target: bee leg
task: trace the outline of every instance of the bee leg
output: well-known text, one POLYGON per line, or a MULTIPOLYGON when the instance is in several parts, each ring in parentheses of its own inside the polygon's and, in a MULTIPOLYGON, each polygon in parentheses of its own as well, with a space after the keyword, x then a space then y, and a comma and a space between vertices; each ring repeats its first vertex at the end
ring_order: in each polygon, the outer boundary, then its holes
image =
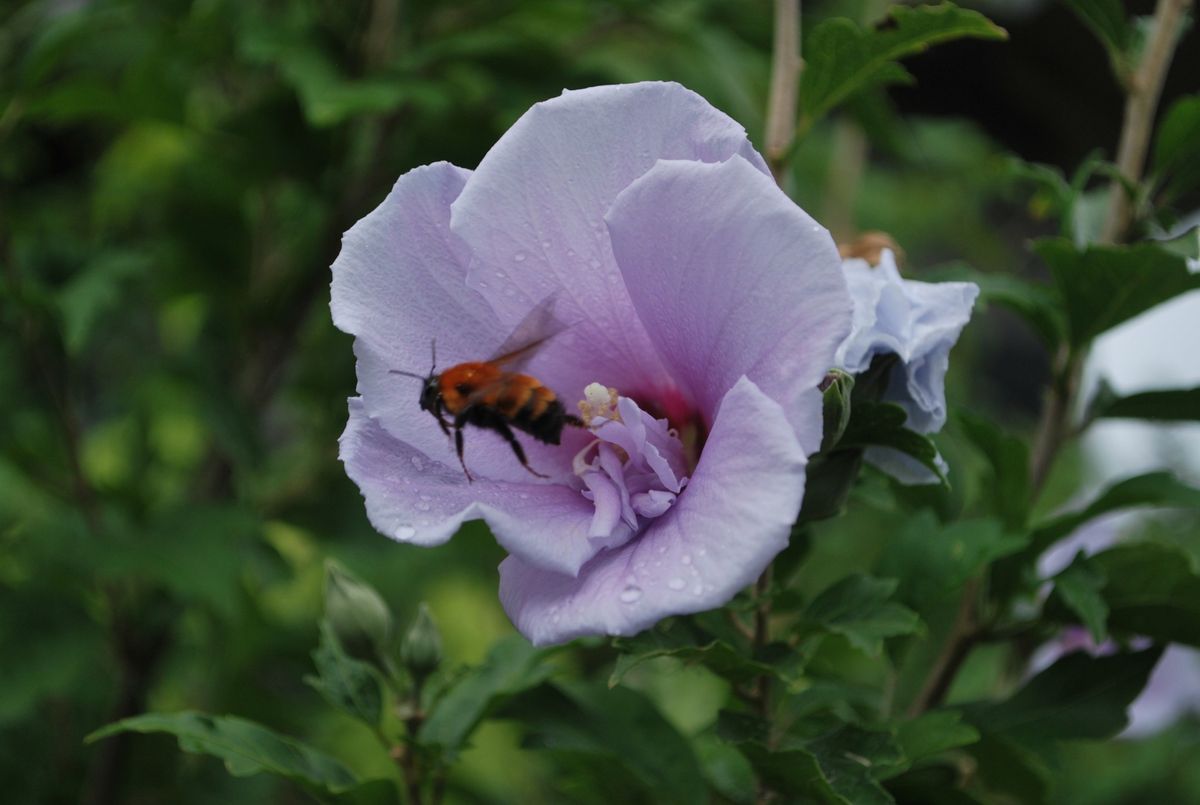
POLYGON ((451 437, 450 425, 444 418, 441 411, 436 414, 436 418, 441 429, 447 437, 451 437))
POLYGON ((529 465, 522 446, 509 426, 503 422, 496 422, 494 428, 509 444, 522 466, 533 475, 540 478, 548 478, 550 477, 535 470, 529 465))
POLYGON ((473 477, 465 464, 464 451, 464 442, 462 433, 462 429, 466 422, 466 410, 455 417, 454 426, 454 439, 456 452, 463 470, 469 483, 473 482, 473 477))

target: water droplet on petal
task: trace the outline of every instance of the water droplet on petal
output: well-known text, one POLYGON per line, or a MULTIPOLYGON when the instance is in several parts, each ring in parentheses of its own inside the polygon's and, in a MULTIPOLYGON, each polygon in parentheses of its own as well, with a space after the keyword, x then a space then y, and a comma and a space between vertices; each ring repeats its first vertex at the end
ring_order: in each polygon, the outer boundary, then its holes
POLYGON ((685 587, 686 583, 682 578, 674 577, 668 581, 668 587, 673 590, 681 590, 685 587))
POLYGON ((428 502, 421 501, 416 504, 416 508, 421 511, 429 511, 431 507, 428 502))
POLYGON ((703 592, 703 585, 699 584, 694 586, 692 591, 695 596, 700 596, 703 592))
POLYGON ((415 528, 410 525, 401 525, 395 529, 394 535, 397 540, 406 541, 415 537, 417 532, 415 528))
POLYGON ((621 592, 619 597, 622 602, 627 603, 633 603, 639 600, 642 595, 642 590, 638 587, 634 585, 629 585, 621 592))
POLYGON ((682 556, 681 561, 684 565, 690 565, 692 561, 691 555, 686 554, 682 556))
POLYGON ((519 494, 519 498, 523 500, 527 500, 530 497, 528 493, 523 492, 519 494))
POLYGON ((514 262, 523 262, 526 258, 525 253, 521 252, 517 252, 513 257, 514 262))
POLYGON ((541 245, 543 249, 548 249, 552 246, 551 241, 547 240, 543 240, 541 245))
POLYGON ((422 472, 424 469, 424 464, 421 458, 415 455, 410 458, 413 467, 419 472, 422 472))

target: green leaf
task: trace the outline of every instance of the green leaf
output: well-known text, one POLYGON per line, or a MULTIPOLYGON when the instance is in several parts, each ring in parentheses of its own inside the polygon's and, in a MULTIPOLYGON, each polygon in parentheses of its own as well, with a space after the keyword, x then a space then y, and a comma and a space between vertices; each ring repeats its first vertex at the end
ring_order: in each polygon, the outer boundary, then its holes
POLYGON ((232 716, 217 717, 187 711, 171 714, 153 713, 132 717, 101 728, 87 737, 89 743, 124 732, 152 733, 161 732, 175 735, 182 751, 209 755, 222 759, 231 774, 238 777, 264 773, 283 777, 315 791, 335 794, 353 788, 358 782, 354 774, 339 761, 294 739, 280 735, 262 725, 232 716))
POLYGON ((753 805, 756 795, 754 770, 745 756, 731 745, 720 740, 714 732, 708 731, 694 739, 693 746, 704 772, 705 777, 711 787, 724 798, 740 805, 753 805))
POLYGON ((1200 421, 1200 387, 1185 389, 1170 389, 1141 392, 1124 397, 1117 396, 1103 380, 1089 408, 1089 418, 1111 418, 1141 419, 1157 421, 1200 421))
POLYGON ((1010 796, 1004 798, 988 797, 985 802, 999 801, 1035 805, 1046 802, 1052 774, 1043 754, 1017 741, 983 732, 978 742, 970 746, 967 751, 972 755, 978 765, 979 775, 990 791, 1001 792, 1010 796))
POLYGON ((675 618, 628 638, 619 638, 613 643, 620 652, 608 682, 609 687, 617 686, 628 672, 647 661, 660 657, 671 656, 686 662, 699 662, 719 676, 735 683, 744 682, 764 674, 775 674, 781 670, 775 663, 756 660, 727 641, 719 638, 700 628, 688 618, 675 618))
POLYGON ((1169 545, 1146 542, 1119 546, 1094 555, 1088 563, 1107 579, 1102 589, 1103 598, 1109 609, 1109 627, 1131 634, 1144 635, 1163 642, 1177 642, 1200 647, 1200 579, 1188 555, 1179 548, 1169 545))
POLYGON ((944 610, 948 598, 952 597, 990 562, 1018 551, 1026 544, 1024 537, 1007 534, 998 521, 990 519, 963 520, 947 525, 940 524, 932 513, 926 510, 912 517, 891 536, 876 565, 876 574, 900 580, 896 598, 924 615, 944 610))
POLYGON ((332 805, 401 805, 401 798, 396 783, 389 779, 378 779, 362 783, 342 792, 337 793, 331 800, 332 805))
POLYGON ((932 44, 965 37, 1004 39, 1006 32, 976 12, 959 8, 949 3, 911 8, 896 5, 891 12, 889 26, 864 32, 848 19, 835 18, 819 23, 804 42, 805 68, 801 76, 800 101, 803 116, 800 128, 805 131, 833 108, 866 89, 911 80, 911 76, 895 60, 925 51, 932 44))
POLYGON ((123 291, 128 281, 145 274, 153 263, 146 255, 133 252, 116 252, 101 255, 76 275, 58 294, 57 302, 62 316, 64 345, 70 354, 78 356, 88 343, 102 317, 119 307, 127 296, 123 291))
POLYGON ((831 805, 857 805, 834 789, 821 767, 815 755, 805 749, 797 747, 772 752, 761 744, 749 743, 738 747, 770 789, 801 798, 795 801, 827 803, 831 805))
POLYGON ((1200 95, 1186 96, 1175 102, 1165 116, 1159 129, 1154 148, 1154 170, 1164 187, 1166 197, 1172 198, 1200 187, 1200 95))
POLYGON ((990 470, 981 485, 981 494, 988 503, 990 511, 996 514, 1009 529, 1020 531, 1026 526, 1030 499, 1028 448, 1024 440, 1013 436, 985 418, 963 411, 957 415, 966 435, 988 462, 990 470))
POLYGON ((969 724, 962 721, 962 713, 952 710, 938 710, 925 713, 916 718, 901 724, 897 729, 896 739, 909 765, 941 754, 949 750, 977 742, 980 737, 978 730, 969 724))
POLYGON ((1189 290, 1200 288, 1200 274, 1190 274, 1185 259, 1150 242, 1129 246, 1091 246, 1081 252, 1069 241, 1061 239, 1043 239, 1034 248, 1048 265, 1065 303, 1069 337, 1073 346, 1082 346, 1101 333, 1155 306, 1189 290))
POLYGON ((1122 509, 1143 506, 1163 506, 1193 508, 1200 508, 1200 490, 1183 484, 1168 472, 1154 472, 1120 481, 1102 492, 1092 503, 1077 511, 1057 516, 1039 525, 1033 533, 1029 551, 1035 557, 1086 522, 1098 516, 1122 509))
POLYGON ((848 724, 839 727, 806 744, 805 748, 814 755, 831 787, 849 802, 870 805, 883 805, 894 801, 877 780, 877 775, 884 775, 904 762, 904 756, 891 733, 867 730, 848 724))
POLYGON ((1054 592, 1068 609, 1078 616, 1096 644, 1102 643, 1107 637, 1107 623, 1109 608, 1101 593, 1106 581, 1105 575, 1098 565, 1090 560, 1081 552, 1070 566, 1057 575, 1054 580, 1054 592))
POLYGON ((878 579, 863 575, 855 574, 839 581, 817 596, 804 612, 805 621, 827 631, 844 636, 850 643, 872 657, 878 657, 882 652, 884 638, 914 633, 920 629, 920 621, 915 612, 900 604, 888 600, 896 589, 898 582, 892 579, 878 579))
POLYGON ((901 452, 915 459, 945 484, 946 479, 943 471, 937 460, 938 454, 937 448, 929 438, 903 427, 908 414, 900 406, 893 403, 858 401, 853 406, 850 420, 837 449, 862 449, 873 446, 890 448, 901 452))
MULTIPOLYGON (((985 304, 995 304, 1010 310, 1025 320, 1048 345, 1057 345, 1065 338, 1066 326, 1059 299, 1053 289, 1012 274, 980 271, 962 262, 955 261, 932 268, 928 274, 933 281, 967 281, 975 283, 980 289, 979 301, 985 304)), ((1069 187, 1063 179, 1064 193, 1070 193, 1069 187)))
POLYGON ((1200 259, 1200 226, 1195 226, 1178 236, 1167 240, 1156 241, 1162 248, 1179 255, 1190 261, 1189 265, 1194 271, 1198 267, 1200 259))
POLYGON ((768 748, 765 741, 770 728, 759 717, 723 710, 718 717, 718 734, 725 740, 737 746, 769 787, 780 793, 818 802, 882 805, 893 800, 878 783, 877 777, 888 774, 904 762, 904 756, 891 733, 867 730, 845 723, 812 739, 802 741, 794 737, 785 737, 778 748, 768 748))
POLYGON ((512 636, 495 644, 482 665, 471 669, 453 684, 433 706, 417 737, 420 744, 439 747, 452 758, 463 746, 483 718, 508 697, 541 683, 552 673, 552 667, 545 663, 546 652, 534 648, 521 636, 512 636))
POLYGON ((985 733, 1002 737, 1028 747, 1043 746, 1054 740, 1106 739, 1115 735, 1127 725, 1126 709, 1142 691, 1161 654, 1161 647, 1142 651, 1094 658, 1085 652, 1077 652, 1063 658, 1033 678, 1006 701, 975 706, 964 709, 969 721, 985 733))
POLYGON ((338 643, 328 623, 321 622, 319 647, 311 654, 318 672, 317 677, 307 677, 305 681, 321 693, 326 700, 350 715, 374 728, 379 726, 382 718, 384 698, 382 682, 374 668, 368 664, 347 656, 338 643))
POLYGON ((863 450, 836 450, 831 453, 819 453, 811 459, 806 471, 806 487, 801 511, 797 520, 801 523, 812 523, 838 516, 845 509, 846 503, 862 468, 863 450))
POLYGON ((1115 74, 1122 78, 1129 70, 1128 56, 1134 32, 1128 20, 1121 0, 1063 0, 1071 8, 1092 31, 1108 50, 1115 74))
POLYGON ((700 766, 690 745, 645 696, 627 688, 608 689, 579 683, 547 683, 525 692, 509 702, 500 716, 517 720, 528 730, 534 745, 540 748, 616 759, 641 782, 647 795, 660 802, 703 803, 709 799, 700 766))

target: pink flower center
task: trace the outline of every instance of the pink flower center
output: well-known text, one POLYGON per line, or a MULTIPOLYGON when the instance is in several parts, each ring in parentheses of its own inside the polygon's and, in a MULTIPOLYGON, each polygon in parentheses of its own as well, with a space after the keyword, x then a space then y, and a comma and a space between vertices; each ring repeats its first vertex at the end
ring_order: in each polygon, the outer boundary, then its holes
POLYGON ((588 536, 610 548, 620 546, 636 535, 646 522, 662 515, 671 507, 687 482, 683 443, 665 419, 656 419, 641 409, 636 402, 598 384, 593 384, 585 391, 587 398, 580 406, 585 421, 596 438, 575 457, 575 471, 586 487, 582 494, 596 505, 588 536))

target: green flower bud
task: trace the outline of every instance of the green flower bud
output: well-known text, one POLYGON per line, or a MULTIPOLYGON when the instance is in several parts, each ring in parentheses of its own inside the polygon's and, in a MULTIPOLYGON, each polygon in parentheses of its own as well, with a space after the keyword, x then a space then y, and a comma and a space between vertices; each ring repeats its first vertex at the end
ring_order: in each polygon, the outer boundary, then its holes
POLYGON ((821 450, 827 451, 836 445, 841 438, 850 420, 851 408, 851 393, 855 384, 854 377, 839 369, 831 369, 820 385, 823 396, 823 435, 821 450))
POLYGON ((325 607, 326 618, 338 641, 347 654, 358 659, 375 661, 384 654, 393 634, 392 616, 385 603, 375 590, 333 562, 328 562, 326 568, 325 607))
POLYGON ((442 649, 440 633, 426 604, 422 602, 413 621, 404 637, 400 647, 401 662, 417 678, 423 677, 436 670, 442 658, 442 649))

